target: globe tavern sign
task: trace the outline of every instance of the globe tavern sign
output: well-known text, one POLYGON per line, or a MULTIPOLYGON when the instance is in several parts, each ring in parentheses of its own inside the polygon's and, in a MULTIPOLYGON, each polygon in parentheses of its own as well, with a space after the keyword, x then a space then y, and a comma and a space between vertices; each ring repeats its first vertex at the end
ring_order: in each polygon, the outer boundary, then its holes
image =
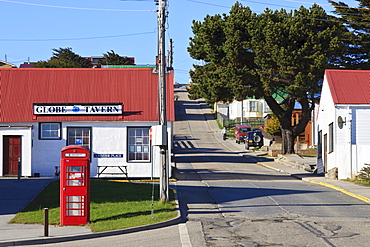
POLYGON ((50 104, 34 103, 33 106, 33 114, 36 115, 118 115, 122 114, 122 103, 107 103, 87 104, 83 103, 67 104, 50 104))

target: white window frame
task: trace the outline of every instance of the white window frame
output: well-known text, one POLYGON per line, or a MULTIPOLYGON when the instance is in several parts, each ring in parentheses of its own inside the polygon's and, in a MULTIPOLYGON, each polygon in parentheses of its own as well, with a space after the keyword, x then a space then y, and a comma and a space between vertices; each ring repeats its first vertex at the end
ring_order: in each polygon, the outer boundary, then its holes
POLYGON ((127 130, 127 162, 150 162, 151 160, 151 145, 149 137, 149 133, 150 127, 128 127, 127 130), (145 133, 140 134, 139 131, 135 131, 137 130, 145 130, 145 133), (132 132, 134 131, 135 133, 132 132))
POLYGON ((249 101, 249 111, 252 112, 257 112, 258 110, 258 106, 257 101, 249 101))
POLYGON ((61 140, 62 138, 62 132, 61 130, 62 126, 61 122, 40 122, 39 125, 39 139, 42 140, 61 140))
POLYGON ((328 129, 328 153, 330 153, 334 151, 334 124, 333 122, 329 124, 328 129))
POLYGON ((90 127, 71 126, 68 126, 67 129, 67 146, 70 145, 78 145, 86 147, 90 149, 91 151, 92 139, 92 128, 90 127), (79 136, 79 138, 76 138, 76 135, 73 136, 75 138, 71 138, 72 136, 70 136, 70 130, 72 130, 73 129, 77 130, 79 129, 88 131, 88 136, 84 136, 85 132, 82 133, 82 136, 79 136), (73 139, 74 141, 72 142, 71 140, 73 139), (75 140, 79 140, 78 142, 75 140))

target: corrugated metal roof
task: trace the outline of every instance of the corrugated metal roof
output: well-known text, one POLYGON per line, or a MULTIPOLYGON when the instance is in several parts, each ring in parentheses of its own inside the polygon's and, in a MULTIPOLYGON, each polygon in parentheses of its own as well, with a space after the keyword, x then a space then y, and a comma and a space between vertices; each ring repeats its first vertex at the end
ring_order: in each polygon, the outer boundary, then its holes
POLYGON ((325 75, 335 104, 370 104, 370 70, 326 70, 325 75))
POLYGON ((154 65, 102 65, 101 68, 156 68, 156 66, 154 65))
MULTIPOLYGON (((40 69, 36 68, 28 69, 16 69, 0 69, 0 122, 21 122, 44 121, 158 121, 158 74, 153 74, 151 68, 111 69, 76 69, 72 68, 54 69, 40 69), (33 111, 33 103, 116 103, 123 102, 123 116, 99 116, 95 115, 73 116, 49 116, 39 115, 34 120, 33 111)), ((174 121, 173 71, 167 75, 167 111, 168 121, 174 121)))

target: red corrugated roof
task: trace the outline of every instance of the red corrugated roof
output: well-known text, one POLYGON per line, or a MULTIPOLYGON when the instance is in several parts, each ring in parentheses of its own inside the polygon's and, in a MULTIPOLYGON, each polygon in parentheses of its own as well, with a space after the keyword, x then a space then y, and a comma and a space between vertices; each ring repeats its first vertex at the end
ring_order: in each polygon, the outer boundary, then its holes
POLYGON ((335 104, 370 104, 370 70, 326 70, 325 75, 335 104))
MULTIPOLYGON (((40 69, 36 68, 28 69, 14 69, 0 69, 0 122, 21 122, 44 121, 158 121, 158 74, 154 74, 152 68, 107 69, 63 69, 40 69), (39 115, 34 120, 33 111, 33 103, 116 103, 123 102, 123 116, 72 116, 45 116, 39 115)), ((174 121, 173 85, 174 81, 173 71, 167 75, 167 111, 168 121, 174 121)))

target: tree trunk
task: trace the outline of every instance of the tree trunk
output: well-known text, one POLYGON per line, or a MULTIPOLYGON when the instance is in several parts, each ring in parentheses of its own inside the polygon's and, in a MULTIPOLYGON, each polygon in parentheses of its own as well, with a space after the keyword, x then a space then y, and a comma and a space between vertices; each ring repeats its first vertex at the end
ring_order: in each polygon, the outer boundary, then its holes
POLYGON ((293 154, 295 153, 294 148, 294 143, 296 136, 291 129, 281 129, 282 137, 282 154, 293 154))

